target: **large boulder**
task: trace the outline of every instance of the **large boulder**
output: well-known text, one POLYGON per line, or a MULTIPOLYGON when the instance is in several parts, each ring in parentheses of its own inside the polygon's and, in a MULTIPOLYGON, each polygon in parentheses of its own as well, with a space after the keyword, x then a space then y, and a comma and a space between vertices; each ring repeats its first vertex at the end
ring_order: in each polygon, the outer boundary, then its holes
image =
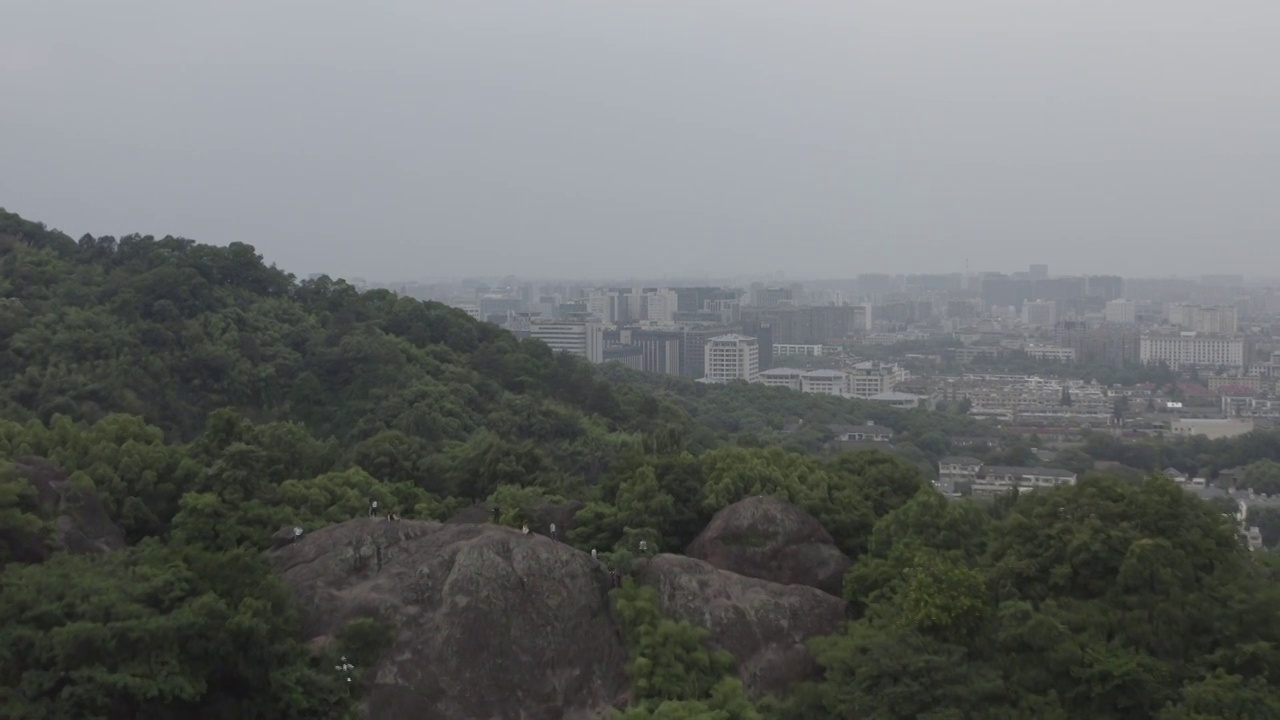
POLYGON ((123 548, 126 544, 123 532, 110 518, 98 494, 93 489, 76 488, 59 465, 44 458, 24 455, 13 462, 13 468, 18 477, 24 478, 34 490, 41 515, 52 520, 53 532, 52 537, 53 547, 74 553, 87 554, 103 553, 123 548))
POLYGON ((661 610, 665 615, 708 629, 711 645, 729 651, 737 661, 740 678, 751 692, 778 692, 793 682, 816 678, 821 671, 804 644, 810 637, 835 633, 845 621, 846 605, 843 600, 811 587, 796 585, 782 585, 717 569, 706 562, 682 556, 664 554, 638 563, 637 575, 640 582, 656 589, 661 610))
POLYGON ((269 552, 276 569, 304 606, 310 641, 321 647, 355 617, 372 617, 394 628, 394 643, 375 668, 366 706, 367 718, 439 718, 443 720, 540 720, 594 718, 626 699, 626 650, 611 616, 609 574, 587 554, 543 536, 527 535, 491 524, 448 524, 361 518, 309 533, 269 552))
POLYGON ((835 546, 833 538, 817 520, 806 512, 784 500, 769 495, 744 499, 720 510, 687 550, 689 556, 709 563, 717 568, 742 575, 788 585, 808 585, 838 596, 842 595, 842 578, 853 562, 835 546))

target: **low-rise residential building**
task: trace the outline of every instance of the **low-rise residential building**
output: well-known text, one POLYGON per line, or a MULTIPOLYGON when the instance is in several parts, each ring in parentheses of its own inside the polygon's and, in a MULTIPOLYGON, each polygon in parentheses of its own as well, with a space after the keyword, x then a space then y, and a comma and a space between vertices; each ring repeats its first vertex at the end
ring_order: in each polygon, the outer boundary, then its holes
POLYGON ((835 440, 843 442, 888 442, 892 440, 893 429, 872 423, 863 425, 829 425, 828 428, 833 432, 835 440))
POLYGON ((983 465, 973 482, 972 491, 974 495, 1003 493, 1016 488, 1020 490, 1030 490, 1074 484, 1077 478, 1076 473, 1057 468, 1007 466, 991 466, 983 465))
POLYGON ((1179 418, 1172 421, 1170 431, 1177 436, 1202 435, 1210 439, 1227 438, 1245 434, 1253 430, 1255 426, 1253 420, 1233 418, 1222 419, 1212 418, 1179 418))
POLYGON ((846 398, 849 394, 849 379, 847 374, 841 371, 820 369, 804 372, 801 377, 801 390, 807 393, 829 395, 846 398))
POLYGON ((820 357, 824 355, 825 346, 818 344, 773 344, 773 355, 776 357, 797 356, 820 357))
POLYGON ((864 398, 868 401, 901 409, 910 409, 923 408, 933 410, 936 404, 933 398, 929 396, 896 391, 891 391, 864 398))
POLYGON ((968 456, 947 456, 939 459, 939 483, 949 491, 953 491, 957 483, 973 483, 976 479, 979 471, 983 464, 981 460, 968 456))
POLYGON ((1060 362, 1073 362, 1076 358, 1076 354, 1073 348, 1045 345, 1032 344, 1026 346, 1024 350, 1028 356, 1034 359, 1045 361, 1060 362))
POLYGON ((1280 418, 1280 399, 1229 395, 1224 394, 1221 398, 1222 415, 1231 418, 1280 418))
POLYGON ((802 389, 801 379, 804 374, 803 370, 793 368, 781 367, 759 372, 759 380, 763 385, 771 387, 781 387, 797 391, 802 389))

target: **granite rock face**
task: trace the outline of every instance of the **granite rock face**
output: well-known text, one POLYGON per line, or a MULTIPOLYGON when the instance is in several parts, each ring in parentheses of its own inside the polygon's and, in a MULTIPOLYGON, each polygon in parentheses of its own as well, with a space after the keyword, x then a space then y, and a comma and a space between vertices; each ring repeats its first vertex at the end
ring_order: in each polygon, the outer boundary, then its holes
POLYGON ((380 661, 365 709, 367 718, 440 718, 444 720, 541 720, 594 718, 625 701, 627 653, 611 614, 608 592, 613 585, 607 572, 587 554, 544 537, 484 524, 357 519, 309 533, 270 552, 270 559, 305 610, 310 641, 320 646, 354 618, 371 617, 395 627, 395 643, 380 661))
POLYGON ((722 570, 787 585, 807 585, 841 597, 843 577, 853 562, 837 548, 832 537, 818 521, 806 512, 784 500, 769 495, 744 499, 720 510, 686 551, 690 557, 705 561, 722 570))
POLYGON ((703 561, 678 555, 659 555, 640 563, 637 573, 640 582, 656 589, 661 610, 672 619, 684 620, 709 630, 711 645, 729 651, 737 660, 740 677, 749 690, 755 692, 779 692, 792 682, 817 678, 820 669, 804 644, 810 637, 835 633, 845 621, 846 602, 815 588, 799 585, 783 585, 718 569, 703 561))

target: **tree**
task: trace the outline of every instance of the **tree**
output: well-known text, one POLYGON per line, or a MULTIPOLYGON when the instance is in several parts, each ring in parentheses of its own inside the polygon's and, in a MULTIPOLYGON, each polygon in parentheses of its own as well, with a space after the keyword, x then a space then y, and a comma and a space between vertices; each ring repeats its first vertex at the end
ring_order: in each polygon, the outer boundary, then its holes
POLYGON ((1271 460, 1260 460, 1247 466, 1240 480, 1240 488, 1245 489, 1250 489, 1265 495, 1275 495, 1280 492, 1280 464, 1271 460))

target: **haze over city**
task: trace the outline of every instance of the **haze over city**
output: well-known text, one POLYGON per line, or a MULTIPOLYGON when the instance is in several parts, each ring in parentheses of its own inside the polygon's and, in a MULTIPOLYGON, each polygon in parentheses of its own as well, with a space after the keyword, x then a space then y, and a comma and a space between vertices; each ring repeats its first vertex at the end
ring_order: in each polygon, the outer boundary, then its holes
POLYGON ((726 276, 784 271, 791 276, 849 276, 859 272, 946 272, 1017 269, 1043 261, 1062 273, 1109 272, 1127 275, 1232 272, 1274 264, 1280 227, 1280 166, 1275 128, 1280 126, 1280 8, 1262 0, 1086 2, 701 2, 628 4, 557 0, 534 3, 307 2, 191 4, 73 1, 11 4, 4 12, 10 39, 0 53, 0 196, 8 208, 68 232, 174 234, 218 244, 244 240, 291 272, 392 278, 514 273, 544 277, 726 276))

